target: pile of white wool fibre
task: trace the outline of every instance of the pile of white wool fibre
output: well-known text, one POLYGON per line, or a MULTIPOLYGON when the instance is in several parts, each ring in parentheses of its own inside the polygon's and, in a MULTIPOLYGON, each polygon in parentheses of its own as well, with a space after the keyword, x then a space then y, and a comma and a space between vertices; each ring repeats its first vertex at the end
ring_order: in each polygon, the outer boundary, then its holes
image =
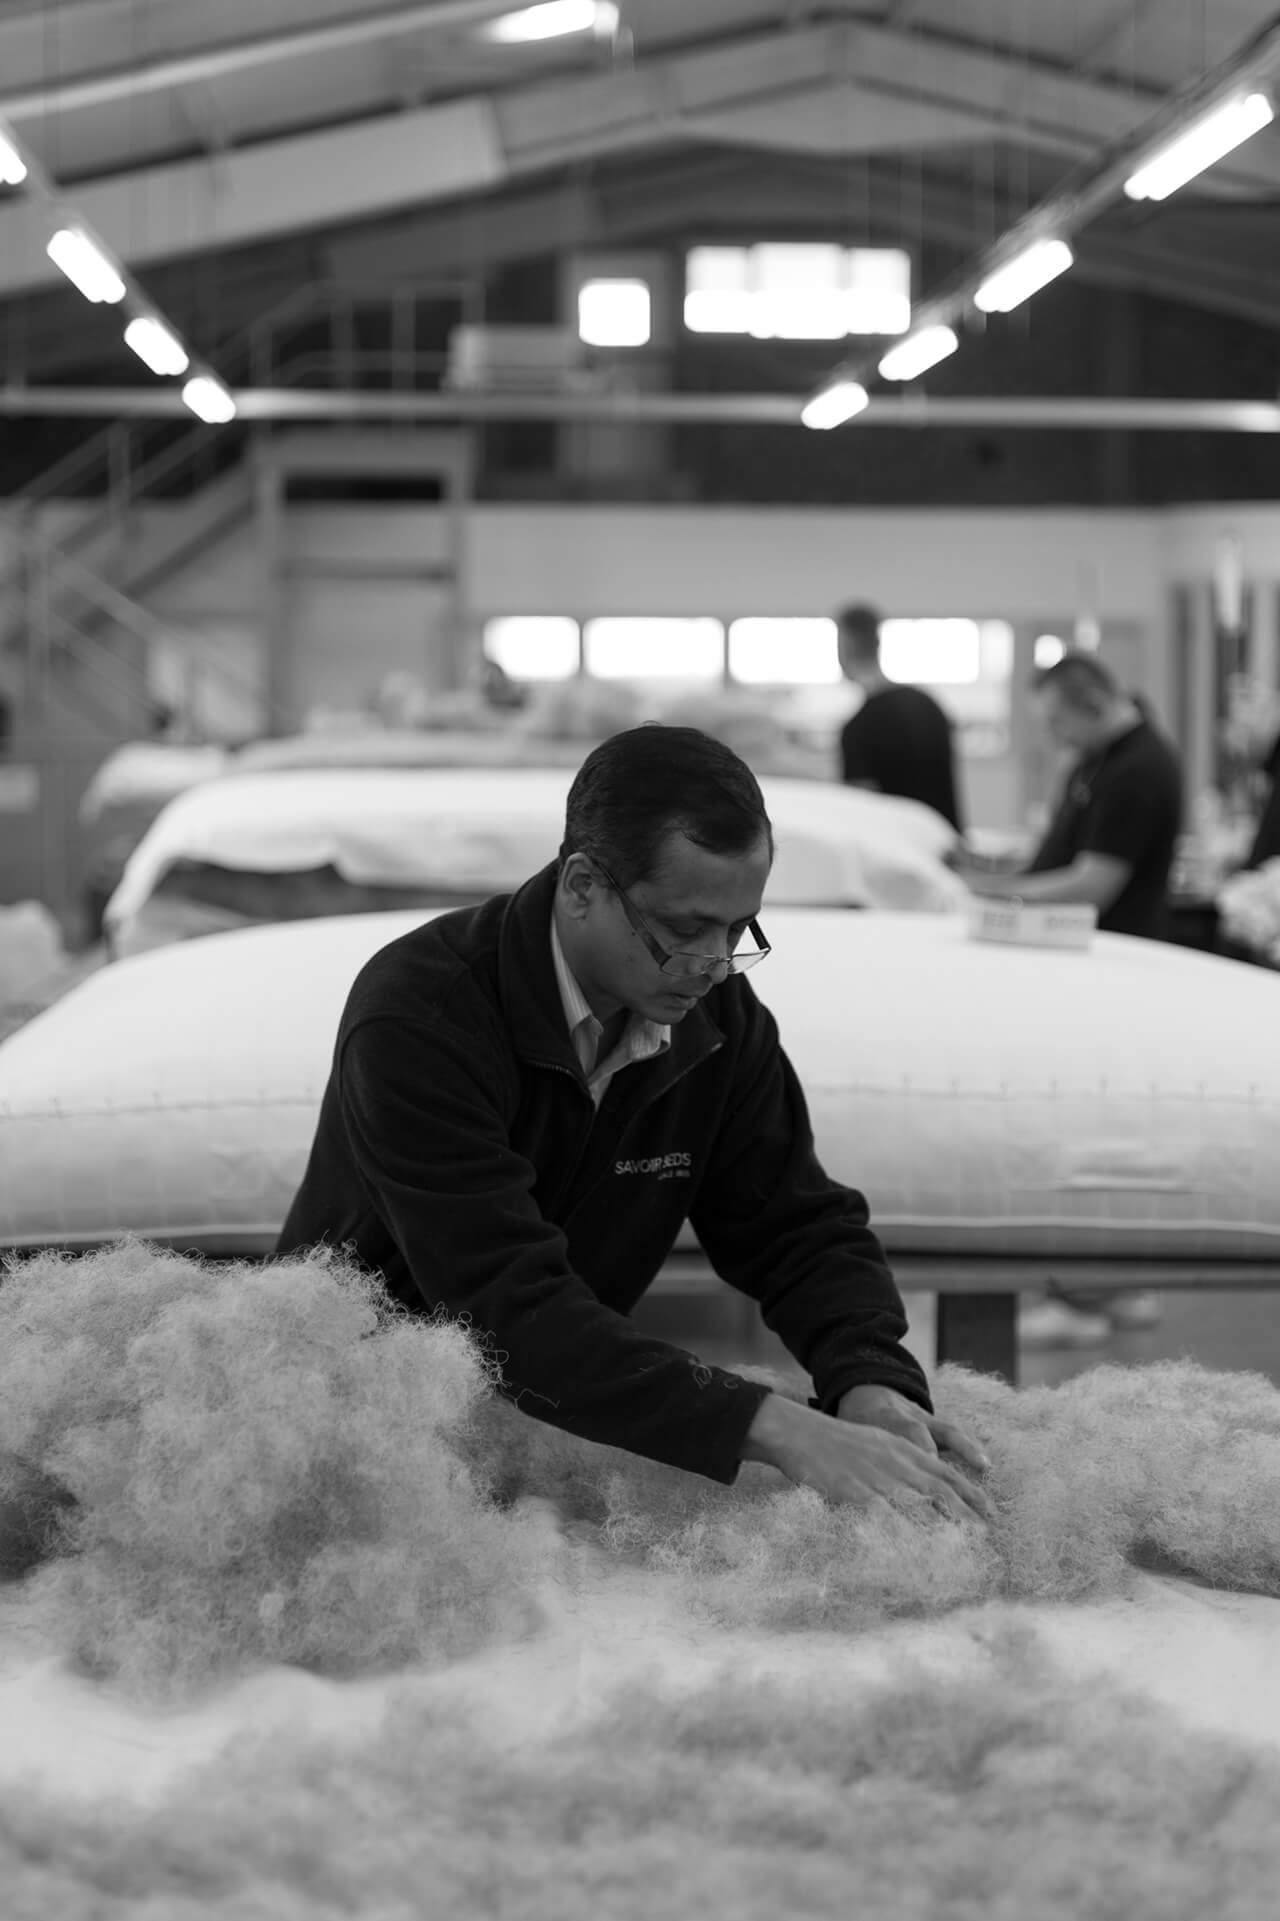
POLYGON ((254 1663, 289 1662, 336 1674, 450 1660, 538 1625, 536 1591, 554 1544, 532 1514, 504 1509, 464 1443, 493 1384, 479 1347, 461 1327, 392 1312, 379 1285, 329 1248, 274 1263, 213 1265, 128 1238, 90 1256, 47 1253, 7 1263, 0 1287, 0 1558, 26 1577, 43 1616, 82 1665, 144 1695, 176 1693, 254 1663))

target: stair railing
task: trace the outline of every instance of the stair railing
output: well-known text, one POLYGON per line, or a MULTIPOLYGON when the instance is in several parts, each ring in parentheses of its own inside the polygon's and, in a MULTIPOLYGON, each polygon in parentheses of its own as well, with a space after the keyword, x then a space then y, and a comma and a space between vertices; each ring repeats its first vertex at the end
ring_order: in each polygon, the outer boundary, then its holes
MULTIPOLYGON (((21 522, 12 514, 0 508, 0 523, 8 527, 23 551, 29 645, 27 655, 30 674, 49 671, 54 646, 68 654, 121 697, 135 705, 152 701, 150 674, 121 661, 98 637, 82 628, 63 607, 58 607, 52 590, 55 583, 68 585, 74 596, 149 647, 156 643, 189 643, 194 654, 200 643, 179 625, 161 619, 97 574, 92 568, 65 551, 60 542, 21 522)), ((202 672, 213 672, 224 688, 242 698, 260 700, 260 690, 253 677, 224 659, 202 661, 202 672)))

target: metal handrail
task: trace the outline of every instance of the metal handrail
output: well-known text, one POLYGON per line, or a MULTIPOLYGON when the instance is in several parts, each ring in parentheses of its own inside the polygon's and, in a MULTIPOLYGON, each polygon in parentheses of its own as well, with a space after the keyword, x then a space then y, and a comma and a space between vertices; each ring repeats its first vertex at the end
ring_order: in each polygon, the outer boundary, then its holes
MULTIPOLYGON (((84 545, 97 534, 125 517, 137 497, 162 480, 178 472, 189 463, 193 454, 207 445, 205 428, 195 425, 177 441, 172 443, 139 467, 130 469, 130 498, 122 501, 109 498, 102 507, 90 512, 60 536, 58 544, 66 551, 72 552, 84 545)), ((114 423, 108 432, 116 433, 119 423, 114 423)))
MULTIPOLYGON (((27 539, 37 544, 54 567, 71 578, 82 595, 119 624, 129 629, 142 639, 170 636, 181 631, 162 620, 66 552, 61 542, 35 528, 22 530, 27 539)), ((12 526, 12 515, 0 508, 0 521, 8 521, 12 526)))
POLYGON ((296 384, 300 373, 330 367, 336 359, 354 369, 409 365, 416 371, 444 372, 448 365, 448 354, 431 351, 406 353, 393 349, 361 349, 336 355, 314 349, 278 364, 273 377, 278 388, 296 384))
MULTIPOLYGON (((65 552, 61 544, 34 527, 23 527, 12 514, 0 508, 0 523, 8 524, 22 540, 40 547, 47 573, 68 579, 78 595, 143 642, 182 639, 188 630, 161 619, 65 552)), ((51 637, 54 626, 59 630, 59 644, 121 692, 135 694, 150 687, 146 675, 123 665, 103 644, 77 624, 69 614, 50 605, 46 596, 44 620, 51 637), (101 661, 111 662, 110 668, 103 668, 101 661)), ((230 688, 257 695, 257 681, 237 667, 220 660, 204 664, 230 688)))

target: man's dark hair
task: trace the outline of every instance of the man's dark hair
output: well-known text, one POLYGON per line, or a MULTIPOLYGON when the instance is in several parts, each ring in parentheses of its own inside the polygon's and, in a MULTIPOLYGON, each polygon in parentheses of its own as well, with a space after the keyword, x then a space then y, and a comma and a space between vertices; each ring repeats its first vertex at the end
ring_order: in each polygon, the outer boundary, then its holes
POLYGON ((837 616, 838 642, 842 663, 847 660, 865 665, 873 665, 879 658, 881 616, 877 608, 865 603, 855 603, 841 609, 837 616))
POLYGON ((622 888, 652 878, 659 865, 663 844, 674 830, 711 853, 733 855, 750 853, 764 834, 773 853, 772 829, 758 782, 746 763, 726 745, 698 729, 649 723, 614 735, 592 751, 574 779, 567 801, 565 833, 559 855, 561 864, 575 851, 602 862, 622 888))
POLYGON ((1033 690, 1037 693, 1055 689, 1066 704, 1080 712, 1093 713, 1106 706, 1119 693, 1119 685, 1109 667, 1093 653, 1079 650, 1070 650, 1051 666, 1035 671, 1032 680, 1033 690))

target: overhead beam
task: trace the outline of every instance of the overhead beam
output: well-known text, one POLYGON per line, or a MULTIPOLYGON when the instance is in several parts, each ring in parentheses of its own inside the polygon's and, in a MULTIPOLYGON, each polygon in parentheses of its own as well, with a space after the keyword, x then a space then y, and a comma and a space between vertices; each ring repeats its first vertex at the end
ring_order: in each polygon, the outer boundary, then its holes
MULTIPOLYGON (((395 207, 487 191, 510 175, 489 99, 474 98, 242 149, 207 159, 148 169, 75 188, 74 209, 128 266, 138 268, 154 261, 203 253, 381 214, 395 207)), ((29 195, 0 211, 0 296, 60 280, 44 252, 50 230, 47 214, 29 195)))
MULTIPOLYGON (((588 394, 420 393, 251 389, 236 392, 240 421, 369 421, 604 420, 608 421, 799 426, 804 396, 788 394, 588 394)), ((848 431, 870 426, 918 431, 979 426, 1073 430, 1197 431, 1280 435, 1280 404, 1248 401, 1139 400, 1092 397, 940 398, 917 397, 874 398, 848 431)), ((0 388, 0 415, 135 418, 189 418, 179 396, 168 389, 0 388)))
MULTIPOLYGON (((922 98, 955 107, 963 104, 1010 140, 1081 155, 1121 140, 1153 116, 1167 97, 1160 88, 1119 85, 1067 72, 1013 53, 979 48, 960 40, 859 25, 848 28, 852 79, 909 100, 922 98)), ((1248 144, 1215 168, 1202 184, 1209 194, 1280 189, 1280 155, 1269 142, 1248 144)))
POLYGON ((482 23, 512 9, 513 0, 417 0, 416 4, 378 10, 284 32, 244 36, 232 41, 215 42, 190 54, 166 57, 77 76, 65 76, 34 87, 0 90, 0 114, 14 123, 126 101, 132 106, 145 95, 223 79, 269 66, 408 34, 482 23))

